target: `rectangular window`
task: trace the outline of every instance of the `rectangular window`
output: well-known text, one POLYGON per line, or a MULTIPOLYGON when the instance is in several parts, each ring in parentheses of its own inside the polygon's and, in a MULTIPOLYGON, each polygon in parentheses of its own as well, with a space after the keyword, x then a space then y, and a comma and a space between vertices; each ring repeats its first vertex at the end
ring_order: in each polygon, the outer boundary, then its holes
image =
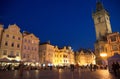
POLYGON ((14 54, 14 52, 12 50, 10 53, 10 56, 13 56, 14 54))
POLYGON ((3 55, 7 55, 7 50, 3 50, 3 55))
POLYGON ((8 33, 6 36, 7 37, 9 37, 8 33))
POLYGON ((8 42, 6 40, 5 45, 6 46, 8 46, 8 42))
POLYGON ((116 41, 116 36, 111 36, 111 42, 112 42, 116 41))
POLYGON ((113 51, 117 51, 118 49, 117 45, 113 45, 112 47, 113 51))
POLYGON ((14 47, 14 43, 13 44, 12 42, 11 47, 14 47))
POLYGON ((18 37, 18 40, 20 40, 20 37, 18 37))
POLYGON ((16 52, 16 56, 19 56, 19 52, 16 52))
POLYGON ((20 44, 17 44, 17 48, 20 48, 20 44))
POLYGON ((11 37, 14 39, 15 39, 15 36, 11 37))

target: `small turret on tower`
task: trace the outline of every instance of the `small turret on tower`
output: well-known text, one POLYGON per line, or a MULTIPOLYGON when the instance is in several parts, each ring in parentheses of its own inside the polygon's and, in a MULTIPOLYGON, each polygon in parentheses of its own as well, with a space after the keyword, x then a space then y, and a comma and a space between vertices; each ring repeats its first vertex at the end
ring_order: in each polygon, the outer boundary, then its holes
POLYGON ((104 9, 103 5, 99 0, 96 5, 96 11, 100 11, 104 9))

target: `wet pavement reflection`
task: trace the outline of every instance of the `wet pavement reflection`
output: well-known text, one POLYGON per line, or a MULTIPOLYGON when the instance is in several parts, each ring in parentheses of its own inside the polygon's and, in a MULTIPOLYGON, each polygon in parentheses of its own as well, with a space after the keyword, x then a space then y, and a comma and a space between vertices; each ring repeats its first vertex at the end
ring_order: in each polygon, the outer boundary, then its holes
POLYGON ((119 75, 118 77, 116 77, 112 74, 107 71, 109 70, 98 70, 90 72, 92 71, 85 69, 74 70, 74 71, 59 69, 55 69, 57 70, 24 70, 23 72, 23 76, 20 76, 19 72, 18 70, 12 71, 0 71, 0 79, 120 79, 119 75))

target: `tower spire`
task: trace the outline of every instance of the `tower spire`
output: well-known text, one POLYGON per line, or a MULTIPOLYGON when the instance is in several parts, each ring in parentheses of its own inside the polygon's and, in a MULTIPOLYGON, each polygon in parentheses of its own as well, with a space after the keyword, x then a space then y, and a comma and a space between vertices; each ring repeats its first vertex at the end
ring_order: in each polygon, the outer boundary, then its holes
POLYGON ((97 4, 96 2, 96 11, 99 11, 104 9, 103 4, 99 1, 101 0, 98 0, 97 4))

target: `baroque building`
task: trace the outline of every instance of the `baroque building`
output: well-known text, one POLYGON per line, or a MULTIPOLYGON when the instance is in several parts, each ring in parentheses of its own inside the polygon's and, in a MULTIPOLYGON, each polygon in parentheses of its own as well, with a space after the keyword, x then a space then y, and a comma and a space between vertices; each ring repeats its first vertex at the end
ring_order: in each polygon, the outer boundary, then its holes
POLYGON ((119 32, 113 32, 115 33, 111 33, 107 35, 107 39, 109 46, 110 47, 108 47, 110 51, 108 52, 110 52, 109 57, 114 55, 114 53, 116 53, 120 54, 120 36, 119 32))
POLYGON ((76 59, 75 59, 77 64, 80 66, 84 66, 82 65, 86 66, 84 65, 96 64, 95 58, 96 58, 95 54, 91 51, 86 49, 82 49, 78 51, 78 53, 77 51, 75 55, 76 59))
POLYGON ((58 48, 57 46, 54 46, 49 43, 51 42, 47 42, 40 44, 39 50, 40 62, 42 65, 43 66, 51 66, 49 65, 58 66, 69 66, 71 64, 75 64, 74 56, 74 52, 73 51, 71 48, 71 47, 58 48))
POLYGON ((20 28, 15 24, 11 25, 9 25, 7 29, 4 29, 3 26, 2 28, 0 24, 0 42, 1 40, 0 45, 0 58, 6 58, 10 60, 14 60, 19 61, 21 60, 21 53, 22 39, 22 35, 20 31, 20 28))
POLYGON ((58 48, 56 45, 55 49, 54 60, 54 65, 57 66, 70 66, 70 64, 75 64, 75 60, 74 53, 71 47, 68 46, 67 48, 66 46, 62 48, 58 48))
POLYGON ((54 57, 53 59, 54 53, 54 46, 50 44, 49 40, 48 42, 42 43, 40 44, 39 48, 39 52, 40 64, 42 64, 44 66, 53 65, 53 63, 54 57))
POLYGON ((21 52, 22 56, 22 61, 26 62, 27 63, 38 63, 39 61, 39 43, 40 41, 38 37, 37 37, 32 33, 31 33, 24 31, 23 34, 22 49, 22 54, 21 52))

